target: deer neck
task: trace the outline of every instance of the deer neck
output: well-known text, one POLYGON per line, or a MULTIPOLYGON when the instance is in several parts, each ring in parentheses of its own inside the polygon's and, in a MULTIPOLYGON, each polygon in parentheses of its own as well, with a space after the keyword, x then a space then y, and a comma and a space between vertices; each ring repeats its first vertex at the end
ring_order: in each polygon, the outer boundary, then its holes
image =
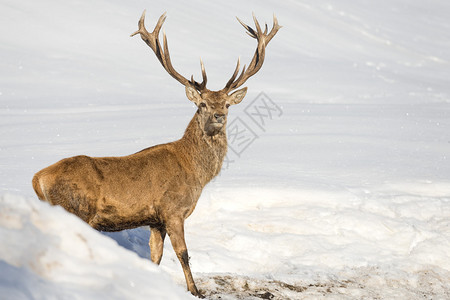
POLYGON ((225 157, 227 149, 227 143, 226 128, 224 127, 221 132, 213 136, 208 136, 201 127, 199 114, 197 112, 190 122, 181 141, 185 148, 186 154, 196 170, 200 180, 205 185, 219 173, 221 169, 223 161, 225 157))

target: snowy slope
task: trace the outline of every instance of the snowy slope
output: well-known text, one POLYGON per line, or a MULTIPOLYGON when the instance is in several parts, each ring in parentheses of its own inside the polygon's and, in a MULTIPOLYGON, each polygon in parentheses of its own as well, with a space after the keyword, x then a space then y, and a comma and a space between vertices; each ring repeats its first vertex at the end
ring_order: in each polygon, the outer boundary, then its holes
POLYGON ((196 108, 185 98, 183 87, 166 74, 151 51, 138 37, 129 38, 143 9, 147 8, 147 27, 153 26, 161 13, 168 11, 165 26, 174 65, 182 75, 200 77, 199 56, 206 64, 209 89, 221 89, 231 74, 238 56, 248 64, 256 46, 233 17, 251 23, 251 12, 270 25, 273 12, 283 27, 267 48, 265 65, 247 84, 249 91, 243 103, 231 109, 228 123, 230 150, 223 172, 205 190, 193 215, 186 222, 186 237, 197 286, 211 299, 258 298, 318 298, 445 299, 450 297, 450 25, 450 3, 442 0, 346 1, 256 1, 217 3, 210 1, 169 2, 127 1, 4 1, 0 4, 0 198, 0 294, 12 299, 51 298, 108 298, 125 299, 186 297, 183 273, 168 241, 160 268, 155 268, 148 259, 148 230, 142 228, 103 236, 60 209, 38 202, 29 182, 35 172, 59 159, 74 155, 109 156, 126 155, 155 144, 179 139, 196 108), (248 128, 244 144, 235 133, 248 128))
POLYGON ((0 294, 2 299, 101 299, 107 295, 109 299, 185 299, 189 297, 183 289, 174 285, 157 267, 134 254, 118 246, 114 241, 99 234, 74 216, 68 214, 61 208, 52 208, 48 205, 37 201, 9 195, 5 195, 0 198, 1 209, 0 232, 2 243, 0 250, 0 294))

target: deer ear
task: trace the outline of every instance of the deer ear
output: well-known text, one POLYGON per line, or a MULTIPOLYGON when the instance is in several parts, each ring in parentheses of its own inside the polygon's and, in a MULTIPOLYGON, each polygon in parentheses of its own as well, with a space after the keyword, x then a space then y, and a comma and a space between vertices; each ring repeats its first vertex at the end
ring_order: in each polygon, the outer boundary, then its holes
POLYGON ((238 104, 242 101, 245 96, 247 91, 247 87, 246 87, 232 93, 229 97, 230 97, 230 103, 231 105, 238 104))
POLYGON ((202 101, 202 99, 199 92, 196 89, 189 85, 186 85, 185 91, 188 99, 193 102, 198 106, 202 101))

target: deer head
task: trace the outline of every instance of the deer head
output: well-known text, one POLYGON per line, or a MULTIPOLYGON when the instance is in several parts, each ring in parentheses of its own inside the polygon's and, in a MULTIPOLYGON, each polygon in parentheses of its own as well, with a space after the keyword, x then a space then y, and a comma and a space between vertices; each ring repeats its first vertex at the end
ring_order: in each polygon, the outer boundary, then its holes
POLYGON ((257 47, 254 55, 247 69, 245 64, 239 76, 240 64, 239 58, 234 72, 224 88, 218 91, 211 91, 206 88, 207 78, 205 68, 201 60, 202 82, 200 83, 194 80, 192 75, 190 81, 181 75, 173 68, 170 58, 166 34, 163 32, 163 47, 161 47, 159 36, 160 30, 166 18, 165 13, 160 17, 153 31, 149 33, 144 26, 145 9, 138 23, 138 30, 131 35, 131 37, 139 33, 141 37, 153 51, 164 68, 171 76, 185 86, 186 95, 189 100, 195 103, 198 108, 199 119, 204 132, 209 136, 214 136, 224 131, 226 124, 229 106, 241 103, 247 92, 247 87, 237 90, 235 90, 241 86, 252 76, 258 72, 264 62, 265 52, 265 48, 270 41, 281 27, 278 24, 276 17, 273 18, 273 27, 268 34, 268 28, 266 23, 264 32, 263 32, 255 16, 253 15, 256 31, 238 19, 249 35, 257 40, 257 47))

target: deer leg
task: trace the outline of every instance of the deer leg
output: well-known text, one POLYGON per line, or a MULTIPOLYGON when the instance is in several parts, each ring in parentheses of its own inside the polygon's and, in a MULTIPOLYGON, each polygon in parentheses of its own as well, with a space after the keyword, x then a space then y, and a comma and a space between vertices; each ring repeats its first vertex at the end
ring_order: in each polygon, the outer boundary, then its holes
POLYGON ((166 235, 166 230, 164 226, 159 226, 155 227, 150 227, 151 233, 149 242, 151 258, 152 262, 159 265, 162 257, 163 253, 164 240, 166 235))
POLYGON ((200 298, 204 298, 199 292, 194 282, 192 274, 190 269, 189 262, 189 257, 185 241, 184 234, 184 220, 176 220, 178 221, 173 221, 167 224, 167 232, 169 236, 174 250, 181 264, 185 277, 187 285, 187 289, 195 296, 200 298))

